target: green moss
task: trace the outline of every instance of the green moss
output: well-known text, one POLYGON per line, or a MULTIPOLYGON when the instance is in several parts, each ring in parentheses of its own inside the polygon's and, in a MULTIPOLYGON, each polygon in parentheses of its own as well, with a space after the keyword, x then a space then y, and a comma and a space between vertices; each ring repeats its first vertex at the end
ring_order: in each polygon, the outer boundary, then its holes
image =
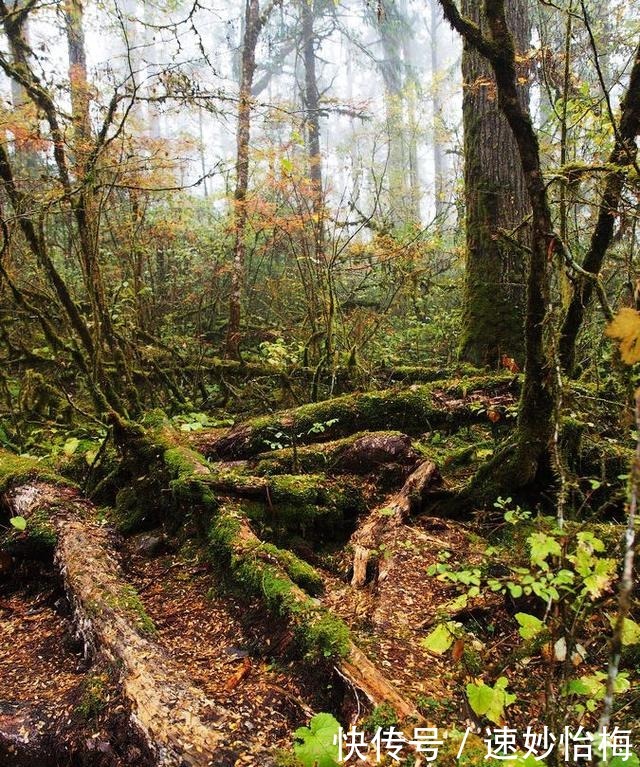
POLYGON ((132 586, 124 585, 120 590, 117 595, 111 596, 105 600, 106 604, 113 608, 117 608, 123 610, 132 617, 138 630, 143 634, 152 636, 156 634, 157 630, 152 620, 147 613, 137 591, 132 586))
POLYGON ((389 703, 382 703, 374 708, 368 716, 363 719, 362 726, 366 731, 375 733, 378 728, 385 729, 399 726, 399 718, 394 708, 389 703))
POLYGON ((83 719, 92 720, 103 711, 107 704, 108 695, 107 678, 105 674, 91 674, 84 680, 80 701, 76 707, 76 711, 83 719))
POLYGON ((207 470, 202 473, 208 473, 208 466, 201 455, 191 449, 184 446, 177 446, 166 449, 164 453, 163 458, 166 467, 173 477, 179 478, 194 474, 194 468, 200 466, 207 470))
POLYGON ((238 534, 241 528, 238 516, 239 510, 226 508, 221 510, 211 526, 208 537, 211 555, 244 593, 260 597, 271 612, 284 617, 291 622, 300 645, 308 652, 326 657, 342 656, 348 651, 349 631, 347 626, 324 609, 312 598, 301 599, 299 592, 293 593, 296 585, 316 593, 321 589, 322 583, 320 576, 307 564, 290 552, 281 550, 270 544, 248 544, 240 539, 238 534))
POLYGON ((343 621, 325 611, 317 620, 312 620, 308 624, 300 626, 299 632, 305 645, 312 651, 317 648, 326 657, 343 657, 347 655, 349 650, 350 634, 349 629, 343 621))
MULTIPOLYGON (((263 454, 251 471, 258 476, 280 474, 305 473, 319 473, 330 472, 337 459, 352 445, 364 436, 372 436, 371 432, 361 431, 343 438, 313 445, 301 445, 294 452, 293 448, 284 448, 263 454)), ((399 436, 402 432, 395 430, 388 430, 374 433, 378 436, 399 436)))
POLYGON ((146 412, 141 422, 143 427, 147 429, 158 429, 170 425, 170 420, 164 411, 158 408, 146 412))
POLYGON ((314 504, 319 502, 322 482, 324 481, 324 475, 307 474, 303 475, 279 475, 271 478, 270 483, 271 498, 274 503, 283 503, 292 502, 302 504, 314 504))
POLYGON ((273 442, 273 433, 281 431, 284 435, 283 440, 291 442, 294 435, 299 444, 331 440, 363 430, 382 430, 397 429, 410 434, 414 434, 434 429, 454 430, 465 424, 481 421, 487 417, 477 413, 471 408, 453 412, 441 406, 433 397, 434 391, 444 391, 455 397, 480 389, 490 391, 504 386, 514 378, 513 374, 496 373, 492 375, 441 381, 434 383, 414 386, 404 389, 393 389, 346 395, 318 403, 309 404, 277 415, 253 419, 246 424, 252 429, 246 442, 240 440, 242 444, 238 451, 245 455, 263 453, 267 445, 273 442), (320 430, 315 430, 315 425, 331 423, 320 430))
POLYGON ((319 595, 323 590, 323 580, 315 569, 288 550, 281 549, 274 545, 267 543, 262 543, 261 548, 265 555, 272 557, 285 571, 291 580, 312 595, 319 595))
POLYGON ((112 521, 118 531, 124 535, 129 535, 145 528, 148 524, 149 511, 140 500, 135 490, 131 487, 127 486, 119 490, 116 495, 115 507, 111 514, 112 521))
POLYGON ((0 493, 6 492, 10 487, 36 479, 57 484, 69 484, 53 471, 42 461, 30 456, 19 456, 0 449, 0 493))

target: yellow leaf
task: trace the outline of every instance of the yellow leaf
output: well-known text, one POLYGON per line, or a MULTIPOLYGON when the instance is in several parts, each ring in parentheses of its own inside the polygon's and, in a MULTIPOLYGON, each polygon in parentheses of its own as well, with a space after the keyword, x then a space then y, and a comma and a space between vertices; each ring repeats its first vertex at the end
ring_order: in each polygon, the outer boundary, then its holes
POLYGON ((620 353, 623 361, 630 365, 640 361, 640 313, 632 308, 627 307, 621 309, 613 320, 608 326, 605 333, 610 337, 619 341, 620 353))

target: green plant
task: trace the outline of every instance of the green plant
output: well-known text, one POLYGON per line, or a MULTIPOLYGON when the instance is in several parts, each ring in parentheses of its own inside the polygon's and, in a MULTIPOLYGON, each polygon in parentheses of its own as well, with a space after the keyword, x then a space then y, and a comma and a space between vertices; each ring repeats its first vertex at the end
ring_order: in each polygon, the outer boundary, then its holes
POLYGON ((312 718, 308 727, 299 727, 294 734, 296 741, 294 745, 294 752, 304 767, 336 767, 339 753, 337 742, 340 731, 340 724, 330 713, 319 713, 312 718))
POLYGON ((505 677, 500 677, 493 686, 488 685, 483 682, 467 684, 466 689, 467 698, 472 709, 478 716, 484 716, 491 721, 497 724, 501 722, 504 710, 516 700, 516 696, 507 692, 508 679, 505 677))

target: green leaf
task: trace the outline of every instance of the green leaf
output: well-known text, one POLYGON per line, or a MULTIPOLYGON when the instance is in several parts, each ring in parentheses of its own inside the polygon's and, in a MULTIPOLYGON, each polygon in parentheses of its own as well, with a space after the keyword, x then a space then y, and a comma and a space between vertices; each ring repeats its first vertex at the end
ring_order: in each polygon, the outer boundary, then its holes
POLYGON ((429 635, 421 640, 420 644, 428 651, 437 655, 442 655, 450 648, 456 638, 456 634, 450 628, 457 628, 457 624, 453 622, 447 622, 438 625, 429 635))
POLYGON ((561 548, 559 542, 554 538, 543 533, 539 532, 529 536, 528 541, 531 551, 531 560, 533 564, 537 565, 543 569, 549 569, 546 560, 548 556, 560 556, 561 552, 561 548))
POLYGON ((470 705, 474 712, 479 716, 485 716, 491 721, 497 724, 501 724, 504 709, 513 703, 516 699, 515 695, 507 692, 508 681, 506 677, 500 677, 493 688, 482 682, 478 685, 474 684, 468 684, 466 688, 467 696, 470 705))
MULTIPOLYGON (((623 647, 640 643, 640 625, 631 619, 625 618, 624 617, 621 640, 623 647)), ((609 619, 612 628, 614 628, 618 619, 614 616, 609 619)))
POLYGON ((485 715, 493 703, 494 691, 491 687, 483 683, 478 685, 469 683, 466 688, 467 697, 472 710, 479 716, 485 715))
POLYGON ((625 760, 622 756, 617 756, 613 758, 607 762, 607 767, 640 767, 640 760, 635 753, 630 753, 629 757, 625 760))
POLYGON ((9 521, 12 526, 16 529, 20 531, 24 531, 26 529, 27 523, 25 518, 21 516, 17 516, 16 517, 12 517, 9 521))
POLYGON ((339 722, 329 713, 319 713, 312 718, 308 727, 302 727, 297 729, 294 734, 296 741, 294 748, 295 754, 305 767, 336 767, 338 756, 338 745, 334 743, 334 737, 338 735, 340 726, 339 722))
POLYGON ((79 441, 76 437, 72 437, 66 441, 63 447, 63 451, 66 455, 70 456, 74 454, 77 449, 79 445, 79 441))
POLYGON ((524 613, 516 613, 515 617, 520 627, 519 632, 521 637, 526 640, 531 639, 538 635, 544 629, 544 622, 534 616, 524 613))

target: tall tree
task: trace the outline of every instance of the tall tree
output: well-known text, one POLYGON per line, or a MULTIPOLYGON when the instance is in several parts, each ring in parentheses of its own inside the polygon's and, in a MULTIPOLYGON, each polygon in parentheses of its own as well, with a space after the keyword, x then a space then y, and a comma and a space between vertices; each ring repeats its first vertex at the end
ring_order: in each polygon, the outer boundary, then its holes
POLYGON ((376 23, 379 34, 382 55, 378 62, 384 85, 385 116, 389 146, 386 171, 388 190, 388 200, 391 222, 398 226, 409 220, 416 221, 420 218, 416 199, 417 167, 415 167, 415 151, 412 156, 411 126, 406 115, 411 104, 407 97, 407 90, 411 85, 407 72, 406 54, 410 52, 412 31, 406 16, 406 7, 398 0, 387 0, 379 3, 376 15, 376 23))
POLYGON ((525 327, 525 373, 519 409, 515 444, 498 453, 478 475, 469 500, 494 498, 502 492, 527 485, 535 479, 542 462, 548 454, 553 435, 553 416, 557 401, 554 370, 545 345, 544 331, 550 292, 551 270, 550 255, 562 245, 554 232, 552 217, 541 165, 539 145, 527 102, 523 100, 518 84, 517 49, 507 21, 505 0, 484 0, 484 27, 462 14, 453 0, 440 0, 446 19, 463 37, 466 44, 490 63, 495 79, 498 106, 505 117, 517 147, 518 157, 531 207, 531 232, 529 265, 527 276, 525 327))
POLYGON ((237 124, 236 175, 233 212, 234 218, 234 240, 226 347, 227 355, 235 360, 240 358, 240 338, 242 293, 244 282, 246 248, 247 198, 249 171, 249 150, 251 130, 252 92, 253 81, 256 68, 256 49, 260 33, 273 6, 269 5, 261 15, 259 0, 246 0, 245 7, 237 124))
MULTIPOLYGON (((524 245, 528 242, 528 227, 523 224, 531 209, 516 142, 496 97, 495 79, 489 63, 467 39, 462 56, 466 219, 466 259, 461 357, 474 364, 498 367, 502 353, 522 361, 525 300, 526 261, 524 245)), ((514 0, 507 4, 507 18, 518 57, 528 50, 530 35, 527 0, 514 0)), ((476 0, 462 0, 462 14, 486 35, 487 19, 476 0)), ((526 76, 517 80, 518 97, 523 109, 527 109, 529 91, 526 76)))
POLYGON ((432 129, 432 138, 435 210, 438 226, 442 225, 446 210, 444 196, 444 187, 445 165, 446 161, 442 139, 443 109, 440 78, 441 78, 441 50, 439 38, 439 29, 442 23, 437 0, 430 0, 430 41, 431 63, 431 83, 433 116, 432 129))

